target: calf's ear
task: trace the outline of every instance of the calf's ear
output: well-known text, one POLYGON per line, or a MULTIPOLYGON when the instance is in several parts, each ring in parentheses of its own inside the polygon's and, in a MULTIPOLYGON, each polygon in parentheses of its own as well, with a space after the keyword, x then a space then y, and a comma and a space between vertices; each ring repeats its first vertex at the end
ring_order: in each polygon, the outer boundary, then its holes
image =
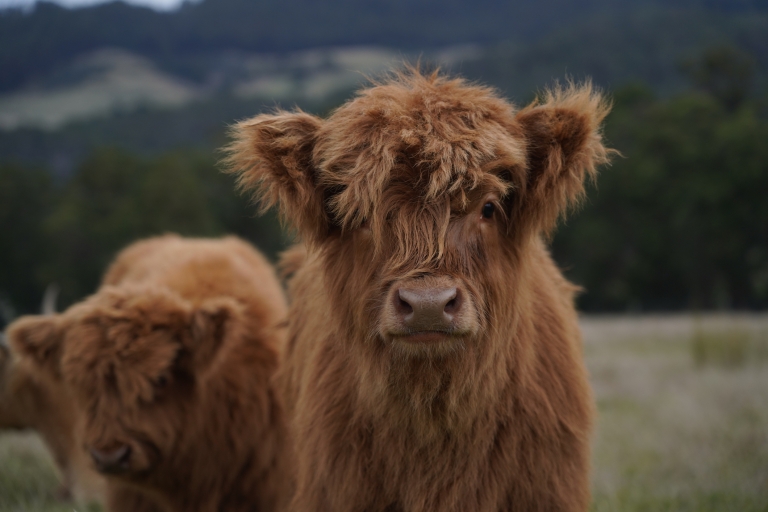
POLYGON ((274 114, 263 114, 237 124, 231 129, 234 141, 225 148, 227 155, 225 161, 227 172, 237 175, 239 188, 252 192, 264 211, 274 206, 278 207, 282 220, 295 229, 310 241, 320 239, 330 232, 331 223, 325 203, 325 195, 319 183, 313 161, 313 153, 318 132, 322 124, 321 119, 303 112, 290 112, 280 111, 274 114))
POLYGON ((192 312, 192 334, 189 349, 192 356, 193 363, 196 368, 207 366, 215 357, 217 352, 228 338, 240 335, 239 330, 243 324, 242 317, 244 313, 241 305, 231 298, 217 298, 208 300, 199 306, 192 312))
POLYGON ((5 369, 6 364, 10 359, 10 355, 9 350, 6 339, 6 336, 4 332, 0 332, 0 382, 2 381, 3 373, 5 369))
POLYGON ((579 86, 571 84, 566 87, 556 87, 545 94, 542 101, 535 102, 519 112, 516 117, 523 129, 526 139, 528 174, 524 195, 517 213, 528 222, 532 221, 537 228, 546 232, 554 228, 559 216, 582 199, 584 192, 584 181, 586 177, 595 178, 597 165, 609 162, 609 156, 615 152, 602 145, 601 124, 611 107, 600 93, 594 90, 589 82, 579 86))
POLYGON ((59 362, 61 354, 61 348, 63 333, 62 323, 59 315, 31 315, 22 317, 12 323, 8 328, 6 333, 10 347, 23 358, 27 358, 40 368, 50 371, 54 374, 58 374, 59 362))

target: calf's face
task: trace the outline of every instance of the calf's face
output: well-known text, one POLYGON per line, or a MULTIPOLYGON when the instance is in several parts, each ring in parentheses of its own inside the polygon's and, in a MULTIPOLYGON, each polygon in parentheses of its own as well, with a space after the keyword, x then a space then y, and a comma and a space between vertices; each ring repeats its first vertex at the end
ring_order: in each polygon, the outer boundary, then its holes
POLYGON ((511 271, 513 256, 505 242, 506 220, 504 216, 503 201, 506 185, 494 174, 488 173, 486 186, 467 192, 463 199, 447 195, 425 202, 420 198, 423 194, 411 176, 403 175, 402 197, 390 190, 383 191, 384 200, 398 206, 387 212, 376 212, 384 218, 367 217, 361 225, 326 239, 323 246, 326 255, 326 274, 336 307, 347 312, 340 321, 354 327, 358 338, 362 335, 372 341, 380 340, 400 353, 415 356, 436 356, 452 353, 479 342, 489 327, 489 320, 501 313, 494 298, 499 296, 503 273, 511 271))
POLYGON ((228 300, 212 300, 196 308, 174 294, 162 290, 146 288, 107 288, 62 314, 49 317, 27 317, 12 333, 12 342, 47 371, 59 374, 70 390, 81 413, 82 446, 90 455, 97 472, 132 479, 145 478, 174 456, 189 422, 194 417, 199 383, 223 339, 226 320, 240 313, 237 304, 228 300))
POLYGON ((277 204, 285 220, 299 231, 311 252, 321 258, 333 312, 352 339, 378 341, 406 356, 442 356, 482 342, 510 316, 521 259, 531 243, 553 228, 560 214, 583 195, 583 180, 608 158, 598 128, 608 109, 601 97, 588 86, 560 88, 545 95, 544 99, 518 112, 488 89, 414 72, 366 90, 324 120, 299 112, 258 116, 235 127, 235 141, 229 148, 229 167, 239 175, 241 187, 253 190, 266 209, 277 204))

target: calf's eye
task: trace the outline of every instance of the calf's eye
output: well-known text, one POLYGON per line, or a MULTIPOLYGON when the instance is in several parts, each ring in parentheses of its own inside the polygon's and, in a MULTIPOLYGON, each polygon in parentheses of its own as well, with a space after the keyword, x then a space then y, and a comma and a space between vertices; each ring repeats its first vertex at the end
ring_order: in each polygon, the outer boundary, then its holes
POLYGON ((495 208, 494 204, 489 202, 490 203, 487 203, 482 207, 481 214, 483 218, 488 219, 492 218, 495 208))

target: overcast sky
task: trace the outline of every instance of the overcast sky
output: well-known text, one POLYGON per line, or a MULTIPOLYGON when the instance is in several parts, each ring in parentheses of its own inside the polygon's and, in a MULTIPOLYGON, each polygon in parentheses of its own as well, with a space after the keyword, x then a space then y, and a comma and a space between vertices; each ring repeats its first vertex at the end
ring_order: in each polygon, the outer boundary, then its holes
MULTIPOLYGON (((170 10, 180 5, 183 0, 123 0, 128 3, 146 6, 154 8, 158 10, 170 10)), ((105 2, 110 0, 53 0, 58 4, 69 7, 76 7, 87 6, 105 2)), ((0 9, 7 7, 30 7, 34 4, 36 0, 0 0, 0 9)))

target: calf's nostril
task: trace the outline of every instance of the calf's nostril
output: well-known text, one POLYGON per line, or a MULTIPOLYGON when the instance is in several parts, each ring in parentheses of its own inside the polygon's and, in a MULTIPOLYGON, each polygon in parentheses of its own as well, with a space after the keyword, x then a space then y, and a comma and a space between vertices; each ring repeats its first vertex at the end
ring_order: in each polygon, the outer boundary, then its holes
POLYGON ((403 315, 407 315, 413 313, 413 308, 411 304, 405 299, 403 297, 398 290, 398 295, 396 303, 398 311, 403 315))

